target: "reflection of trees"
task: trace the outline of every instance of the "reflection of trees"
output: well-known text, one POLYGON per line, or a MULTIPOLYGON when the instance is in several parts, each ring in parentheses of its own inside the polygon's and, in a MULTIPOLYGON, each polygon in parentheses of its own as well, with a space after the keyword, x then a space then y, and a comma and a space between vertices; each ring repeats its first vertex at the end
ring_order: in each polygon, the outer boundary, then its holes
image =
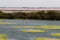
POLYGON ((60 12, 56 11, 50 11, 52 10, 46 12, 44 11, 32 12, 29 13, 21 12, 9 13, 3 13, 1 10, 0 13, 0 19, 35 19, 48 20, 60 20, 60 12))

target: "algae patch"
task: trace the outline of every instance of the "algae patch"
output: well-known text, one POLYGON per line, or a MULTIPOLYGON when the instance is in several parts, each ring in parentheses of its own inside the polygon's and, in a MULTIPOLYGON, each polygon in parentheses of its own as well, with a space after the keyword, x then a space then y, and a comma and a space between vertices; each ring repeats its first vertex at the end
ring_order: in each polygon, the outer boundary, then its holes
POLYGON ((51 36, 60 36, 60 33, 52 33, 51 36))
POLYGON ((60 39, 52 38, 35 38, 35 40, 60 40, 60 39))
POLYGON ((5 34, 0 34, 0 40, 8 40, 7 35, 5 34))
POLYGON ((15 26, 12 28, 36 28, 47 29, 60 29, 60 26, 55 25, 52 25, 48 26, 15 26))
POLYGON ((54 26, 43 26, 40 28, 49 29, 60 29, 60 26, 52 25, 54 26))
POLYGON ((44 30, 22 30, 22 32, 34 32, 32 33, 39 32, 47 32, 44 30))

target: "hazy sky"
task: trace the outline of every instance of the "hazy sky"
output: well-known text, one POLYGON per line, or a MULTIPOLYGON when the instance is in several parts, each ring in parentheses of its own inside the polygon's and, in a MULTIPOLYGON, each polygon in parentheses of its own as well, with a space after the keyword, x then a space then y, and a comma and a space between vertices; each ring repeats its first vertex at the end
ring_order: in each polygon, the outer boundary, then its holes
POLYGON ((0 7, 60 7, 60 0, 0 0, 0 7))

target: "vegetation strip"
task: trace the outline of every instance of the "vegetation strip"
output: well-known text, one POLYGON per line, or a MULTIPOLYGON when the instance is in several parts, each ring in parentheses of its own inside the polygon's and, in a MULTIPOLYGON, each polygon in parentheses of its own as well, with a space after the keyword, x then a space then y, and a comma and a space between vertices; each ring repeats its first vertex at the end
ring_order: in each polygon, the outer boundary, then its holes
POLYGON ((40 10, 42 11, 36 11, 38 12, 35 11, 27 13, 29 12, 20 12, 22 11, 10 13, 5 13, 2 11, 0 11, 0 19, 31 19, 44 20, 60 20, 60 11, 56 10, 52 10, 44 11, 40 10))
POLYGON ((39 32, 47 32, 44 30, 22 30, 22 32, 34 32, 32 33, 39 32))
POLYGON ((37 28, 48 29, 60 29, 60 26, 52 25, 53 26, 49 25, 47 26, 15 26, 12 28, 37 28))
POLYGON ((51 36, 60 36, 60 33, 52 33, 51 36))
POLYGON ((0 40, 8 40, 7 35, 5 34, 0 34, 0 40))
POLYGON ((35 38, 35 40, 60 40, 60 39, 52 38, 35 38))

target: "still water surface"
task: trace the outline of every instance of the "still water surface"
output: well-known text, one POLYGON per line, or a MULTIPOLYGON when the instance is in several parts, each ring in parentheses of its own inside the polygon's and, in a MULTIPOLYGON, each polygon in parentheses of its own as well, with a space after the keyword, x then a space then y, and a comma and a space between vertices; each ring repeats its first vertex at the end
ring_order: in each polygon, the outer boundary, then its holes
MULTIPOLYGON (((41 32, 35 33, 33 33, 29 32, 31 33, 27 32, 21 32, 21 30, 27 29, 25 28, 13 28, 13 26, 43 26, 52 25, 56 25, 60 26, 60 21, 52 21, 40 20, 18 20, 12 19, 14 20, 8 19, 4 19, 2 20, 1 18, 0 22, 4 22, 17 23, 15 24, 0 24, 0 34, 7 34, 8 39, 11 40, 34 40, 34 38, 39 38, 37 37, 43 38, 44 37, 49 38, 47 37, 52 38, 60 38, 60 36, 53 36, 49 35, 52 33, 56 33, 60 32, 60 30, 56 30, 44 29, 42 29, 48 31, 43 33, 42 32, 40 33, 41 32)), ((30 27, 30 29, 31 29, 31 28, 30 27)), ((34 29, 34 28, 33 27, 33 29, 34 29)), ((38 29, 37 28, 37 30, 38 30, 38 29)), ((39 28, 39 30, 40 30, 40 29, 39 28)))

